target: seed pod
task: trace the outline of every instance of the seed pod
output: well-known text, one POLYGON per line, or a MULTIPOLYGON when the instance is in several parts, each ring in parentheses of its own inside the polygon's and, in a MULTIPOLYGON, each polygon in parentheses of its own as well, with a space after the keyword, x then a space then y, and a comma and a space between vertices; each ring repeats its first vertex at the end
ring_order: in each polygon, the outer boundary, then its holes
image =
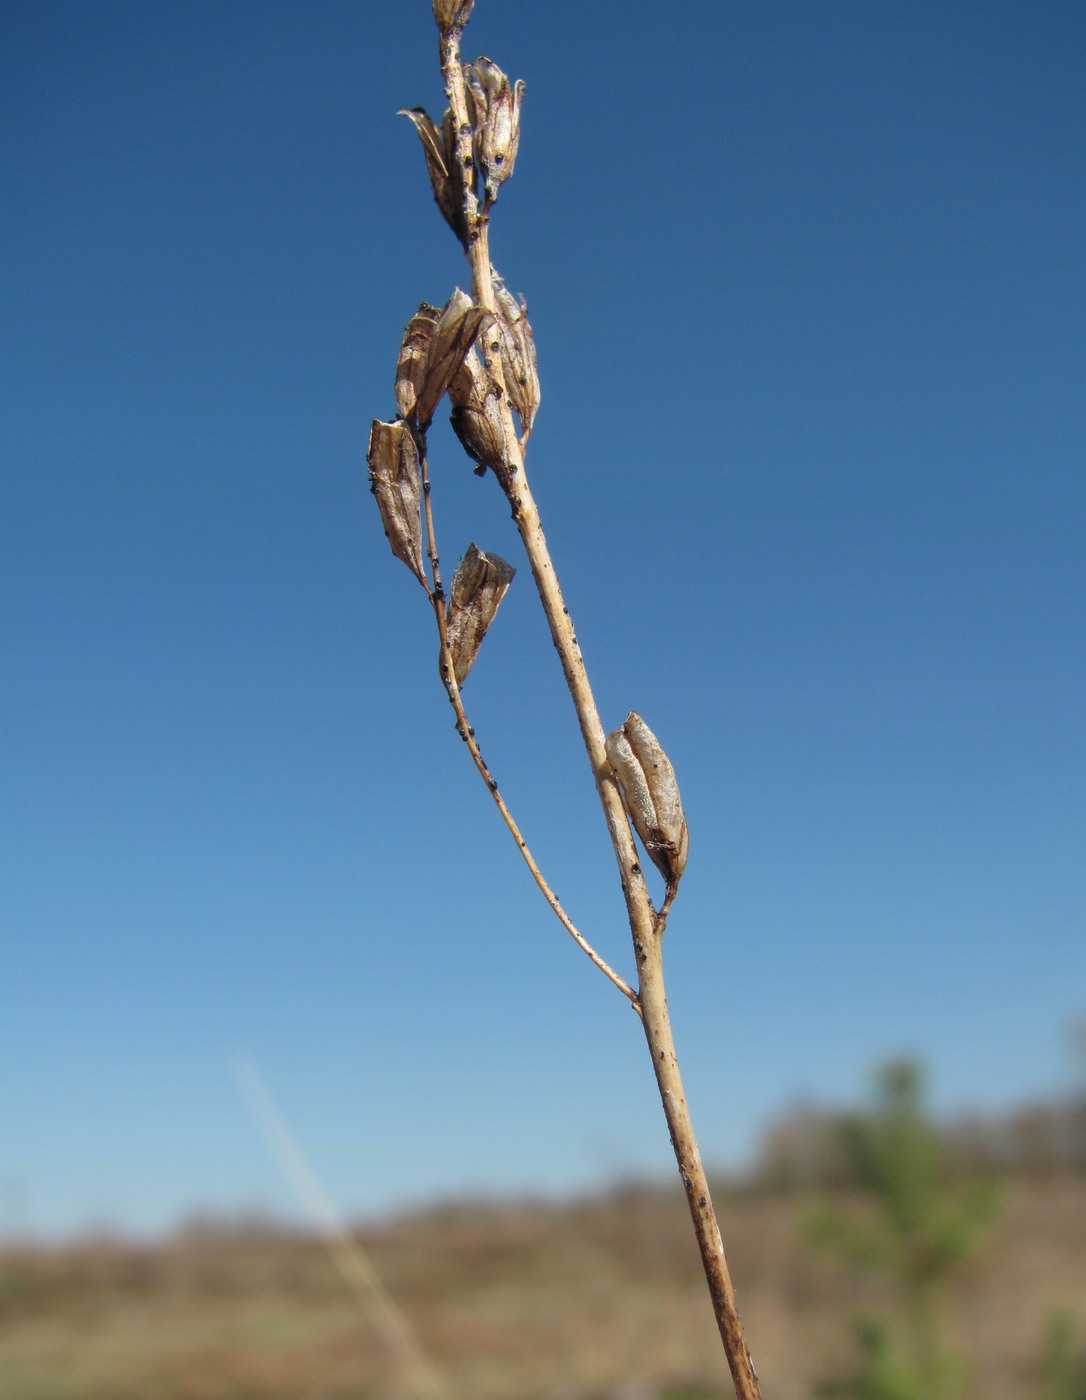
POLYGON ((442 215, 462 244, 466 246, 466 229, 463 206, 463 186, 455 157, 455 144, 450 111, 446 112, 440 129, 422 107, 411 109, 402 109, 396 114, 407 116, 413 123, 421 141, 434 198, 442 215))
POLYGON ((450 382, 448 393, 453 406, 450 421, 455 433, 471 459, 477 463, 476 473, 481 476, 489 465, 500 478, 508 462, 505 432, 501 416, 498 392, 480 362, 477 354, 472 349, 450 382))
POLYGON ((450 381, 461 367, 483 320, 489 313, 473 304, 471 300, 460 288, 456 288, 437 320, 431 336, 415 410, 419 426, 424 432, 429 426, 438 403, 448 388, 450 381))
POLYGON ((407 565, 424 586, 428 587, 423 569, 421 546, 421 483, 416 445, 410 429, 403 421, 385 422, 373 420, 367 454, 370 482, 393 553, 407 565))
POLYGON ((462 27, 467 21, 473 7, 474 0, 433 0, 433 12, 438 25, 443 33, 447 33, 450 29, 462 27))
POLYGON ((495 292, 498 314, 498 324, 501 340, 501 354, 505 386, 511 403, 519 415, 523 434, 530 433, 540 400, 540 391, 534 342, 525 302, 522 297, 519 303, 505 287, 500 278, 495 279, 495 292))
POLYGON ((622 727, 606 737, 606 752, 618 782, 626 811, 647 852, 673 891, 682 875, 688 852, 688 831, 673 767, 652 731, 636 712, 631 711, 622 727))
POLYGON ((507 76, 488 58, 480 57, 472 64, 463 66, 474 134, 473 141, 475 160, 483 177, 486 202, 493 203, 499 185, 512 174, 519 143, 520 109, 524 91, 524 80, 519 80, 511 87, 507 76))
POLYGON ((419 392, 424 376, 428 351, 440 313, 439 309, 423 301, 409 322, 403 336, 396 374, 395 393, 400 416, 407 421, 414 418, 419 392))
POLYGON ((486 554, 472 543, 457 566, 452 579, 447 615, 449 644, 458 685, 462 685, 475 659, 484 636, 516 572, 514 567, 495 554, 486 554))

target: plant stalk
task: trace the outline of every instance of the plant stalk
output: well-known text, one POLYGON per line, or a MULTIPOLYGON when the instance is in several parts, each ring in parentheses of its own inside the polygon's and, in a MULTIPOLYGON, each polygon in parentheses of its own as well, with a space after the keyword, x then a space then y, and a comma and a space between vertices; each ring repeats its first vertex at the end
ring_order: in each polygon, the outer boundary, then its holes
MULTIPOLYGON (((509 464, 501 477, 530 565, 573 703, 617 861, 633 942, 639 978, 638 994, 643 1025, 678 1167, 682 1178, 719 1329, 738 1400, 760 1400, 758 1381, 745 1339, 714 1208, 682 1084, 666 1000, 662 960, 664 921, 653 908, 618 786, 606 756, 605 733, 570 616, 564 600, 524 468, 524 457, 505 390, 500 351, 494 334, 485 335, 484 359, 491 377, 501 390, 501 411, 509 464)), ((480 205, 472 188, 465 188, 463 197, 467 247, 473 278, 473 297, 477 305, 495 312, 496 305, 488 239, 489 207, 480 205)), ((441 42, 442 72, 457 131, 457 159, 462 170, 471 169, 471 126, 459 53, 460 32, 454 27, 441 42)))

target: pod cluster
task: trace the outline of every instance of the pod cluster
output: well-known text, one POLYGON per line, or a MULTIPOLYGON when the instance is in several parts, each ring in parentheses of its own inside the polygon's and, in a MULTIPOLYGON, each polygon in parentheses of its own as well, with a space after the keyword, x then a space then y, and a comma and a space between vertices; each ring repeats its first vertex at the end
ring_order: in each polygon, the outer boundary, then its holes
POLYGON ((521 107, 524 90, 523 79, 512 84, 500 67, 484 56, 462 67, 472 129, 471 160, 466 166, 457 156, 456 124, 451 109, 446 109, 439 126, 421 106, 400 111, 413 122, 421 143, 434 197, 442 216, 466 249, 469 235, 467 205, 469 196, 476 197, 481 183, 486 207, 495 202, 500 185, 512 175, 519 144, 521 107))

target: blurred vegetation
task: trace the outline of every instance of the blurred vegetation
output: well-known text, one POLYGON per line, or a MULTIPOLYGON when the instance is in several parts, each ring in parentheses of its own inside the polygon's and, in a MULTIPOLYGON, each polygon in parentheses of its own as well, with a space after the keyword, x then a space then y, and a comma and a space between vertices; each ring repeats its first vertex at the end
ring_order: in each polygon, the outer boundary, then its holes
MULTIPOLYGON (((915 1067, 898 1064, 881 1072, 871 1102, 858 1111, 798 1109, 769 1127, 755 1168, 743 1178, 715 1182, 766 1400, 960 1400, 1086 1400, 1086 1203, 1085 1098, 1029 1106, 987 1121, 933 1123, 915 1067)), ((354 1233, 457 1400, 724 1400, 718 1340, 680 1190, 634 1182, 567 1202, 462 1200, 365 1226, 354 1233)), ((196 1217, 170 1238, 149 1242, 97 1238, 48 1247, 11 1239, 0 1251, 0 1400, 417 1400, 371 1316, 351 1297, 319 1240, 252 1215, 235 1221, 196 1217)))
POLYGON ((945 1285, 978 1245, 996 1210, 997 1195, 990 1180, 955 1177, 948 1169, 943 1143, 924 1106, 922 1071, 914 1061, 898 1060, 885 1065, 876 1076, 875 1101, 870 1110, 842 1117, 838 1126, 842 1155, 864 1200, 847 1208, 823 1198, 808 1208, 803 1234, 812 1246, 830 1253, 852 1267, 879 1272, 892 1282, 901 1319, 896 1329, 888 1319, 863 1317, 856 1326, 861 1360, 855 1378, 823 1385, 820 1394, 845 1400, 955 1400, 961 1393, 964 1365, 947 1347, 944 1339, 945 1285))
POLYGON ((1060 1309, 1050 1314, 1041 1359, 1039 1400, 1086 1400, 1086 1348, 1077 1345, 1073 1320, 1068 1310, 1060 1309))

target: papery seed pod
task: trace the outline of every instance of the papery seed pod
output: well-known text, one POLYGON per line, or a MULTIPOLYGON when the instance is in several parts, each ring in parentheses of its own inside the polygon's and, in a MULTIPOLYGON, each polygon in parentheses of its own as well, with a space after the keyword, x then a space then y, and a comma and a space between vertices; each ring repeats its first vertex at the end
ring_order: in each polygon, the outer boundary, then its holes
POLYGON ((484 636, 516 572, 515 568, 497 555, 484 553, 473 542, 457 566, 452 579, 447 613, 449 644, 458 685, 462 685, 475 659, 484 636))
POLYGON ((415 410, 419 427, 425 431, 431 422, 438 403, 448 387, 450 381, 460 368, 475 339, 482 321, 489 313, 473 304, 471 298, 457 287, 443 309, 432 333, 415 410))
POLYGON ((482 476, 489 465, 500 478, 506 465, 505 438, 496 398, 492 397, 487 399, 482 410, 469 405, 455 405, 450 414, 450 422, 454 432, 469 457, 476 463, 475 473, 482 476))
POLYGON ((498 392, 473 349, 450 381, 448 395, 453 406, 450 419, 453 429, 468 455, 477 464, 476 473, 482 476, 489 465, 500 478, 509 461, 498 392))
POLYGON ((423 301, 409 322, 402 340, 395 381, 395 394, 400 416, 406 420, 413 420, 419 391, 423 381, 428 353, 434 330, 441 314, 439 309, 423 301))
POLYGON ((529 434, 541 399, 534 341, 523 296, 518 303, 495 274, 495 287, 504 381, 510 401, 520 417, 522 433, 529 434))
POLYGON ((673 767, 652 731, 636 712, 631 711, 620 729, 606 736, 606 752, 618 782, 626 811, 649 856, 667 881, 669 890, 674 890, 685 867, 688 851, 688 831, 673 767))
POLYGON ((411 118, 422 144, 427 168, 435 200, 442 215, 462 244, 466 246, 466 229, 463 205, 463 185, 455 157, 455 144, 452 134, 451 113, 446 111, 442 125, 439 129, 423 107, 403 109, 396 114, 411 118))
POLYGON ((473 7, 474 0, 433 0, 433 12, 438 25, 442 32, 446 32, 455 27, 462 27, 467 21, 473 7))
POLYGON ((486 57, 479 57, 474 63, 463 66, 474 132, 473 143, 475 159, 484 180, 484 193, 488 203, 494 202, 499 185, 512 174, 519 143, 520 109, 524 91, 523 79, 511 86, 507 77, 498 66, 486 57))
POLYGON ((421 500, 421 485, 417 448, 410 428, 402 421, 385 422, 373 420, 367 453, 370 482, 393 553, 407 565, 423 585, 427 587, 422 561, 421 500))

